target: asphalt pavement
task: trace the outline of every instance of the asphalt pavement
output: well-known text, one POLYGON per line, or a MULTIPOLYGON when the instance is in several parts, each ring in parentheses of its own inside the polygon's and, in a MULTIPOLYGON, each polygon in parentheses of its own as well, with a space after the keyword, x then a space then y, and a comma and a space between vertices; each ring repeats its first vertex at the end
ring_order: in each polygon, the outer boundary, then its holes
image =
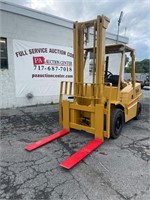
POLYGON ((52 200, 150 200, 150 114, 149 110, 150 106, 150 87, 146 87, 142 90, 143 96, 141 100, 142 106, 142 112, 141 119, 137 120, 132 120, 125 125, 119 138, 115 140, 111 139, 107 139, 103 144, 73 168, 69 170, 63 168, 58 164, 78 150, 94 138, 88 133, 72 130, 69 134, 31 152, 24 150, 25 146, 51 134, 61 130, 58 120, 59 115, 58 110, 58 105, 40 105, 28 107, 1 110, 1 124, 0 157, 0 200, 10 199, 39 200, 43 199, 52 200))

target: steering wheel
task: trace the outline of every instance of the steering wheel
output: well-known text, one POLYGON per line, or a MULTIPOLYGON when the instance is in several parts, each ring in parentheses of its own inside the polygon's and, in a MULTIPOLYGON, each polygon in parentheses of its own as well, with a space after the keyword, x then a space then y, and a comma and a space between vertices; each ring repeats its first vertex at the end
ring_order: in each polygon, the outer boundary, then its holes
MULTIPOLYGON (((110 71, 107 71, 107 74, 105 76, 106 81, 110 81, 112 79, 113 75, 110 71)), ((106 73, 106 72, 105 71, 105 73, 106 73)))

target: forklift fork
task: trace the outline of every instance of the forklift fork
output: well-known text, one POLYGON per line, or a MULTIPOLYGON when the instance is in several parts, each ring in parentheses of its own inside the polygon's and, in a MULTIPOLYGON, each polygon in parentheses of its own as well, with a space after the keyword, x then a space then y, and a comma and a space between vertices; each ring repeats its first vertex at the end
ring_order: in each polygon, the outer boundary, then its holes
POLYGON ((100 139, 94 139, 91 141, 83 147, 78 151, 62 162, 61 161, 60 166, 65 167, 63 168, 69 169, 71 168, 83 159, 88 155, 94 150, 102 144, 104 142, 100 139))
MULTIPOLYGON (((88 155, 99 146, 104 142, 100 139, 94 139, 91 141, 83 147, 78 151, 62 162, 61 161, 60 166, 65 167, 63 168, 69 169, 73 167, 74 166, 88 155)), ((65 129, 62 130, 57 132, 40 140, 25 147, 25 150, 30 151, 31 151, 40 147, 52 141, 65 135, 69 133, 69 131, 65 129)))
POLYGON ((62 130, 55 133, 40 140, 25 147, 25 150, 30 151, 31 151, 44 145, 52 141, 65 135, 69 133, 69 131, 65 129, 62 129, 62 130))

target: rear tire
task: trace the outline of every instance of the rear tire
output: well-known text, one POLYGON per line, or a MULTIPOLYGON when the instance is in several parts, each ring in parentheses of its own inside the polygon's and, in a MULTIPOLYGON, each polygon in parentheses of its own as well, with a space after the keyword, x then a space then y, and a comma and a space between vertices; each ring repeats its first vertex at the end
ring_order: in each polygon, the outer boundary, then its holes
POLYGON ((135 119, 138 120, 141 118, 141 113, 142 107, 140 102, 137 102, 137 108, 136 115, 135 119))
POLYGON ((120 136, 124 122, 124 120, 123 111, 120 109, 112 109, 111 112, 110 127, 110 137, 114 139, 118 138, 120 136))

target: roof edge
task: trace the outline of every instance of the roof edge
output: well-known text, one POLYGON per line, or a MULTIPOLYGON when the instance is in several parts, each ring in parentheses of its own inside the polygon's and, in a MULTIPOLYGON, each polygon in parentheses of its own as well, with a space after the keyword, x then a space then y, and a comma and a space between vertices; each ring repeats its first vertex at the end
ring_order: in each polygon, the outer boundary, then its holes
POLYGON ((72 29, 73 25, 73 21, 69 20, 56 16, 33 9, 23 6, 12 3, 6 1, 2 1, 2 0, 0 2, 0 10, 1 10, 14 13, 17 14, 29 17, 43 21, 49 22, 72 29))
MULTIPOLYGON (((60 26, 67 27, 65 28, 73 29, 73 25, 74 21, 73 21, 66 19, 53 15, 40 11, 23 6, 12 3, 6 1, 0 0, 0 10, 9 12, 17 14, 28 17, 36 19, 43 21, 53 23, 51 24, 56 24, 60 26)), ((112 33, 106 32, 106 38, 109 39, 116 41, 117 39, 117 35, 112 33)), ((126 44, 130 41, 129 40, 128 37, 120 36, 119 34, 118 39, 118 41, 122 42, 126 44)))

